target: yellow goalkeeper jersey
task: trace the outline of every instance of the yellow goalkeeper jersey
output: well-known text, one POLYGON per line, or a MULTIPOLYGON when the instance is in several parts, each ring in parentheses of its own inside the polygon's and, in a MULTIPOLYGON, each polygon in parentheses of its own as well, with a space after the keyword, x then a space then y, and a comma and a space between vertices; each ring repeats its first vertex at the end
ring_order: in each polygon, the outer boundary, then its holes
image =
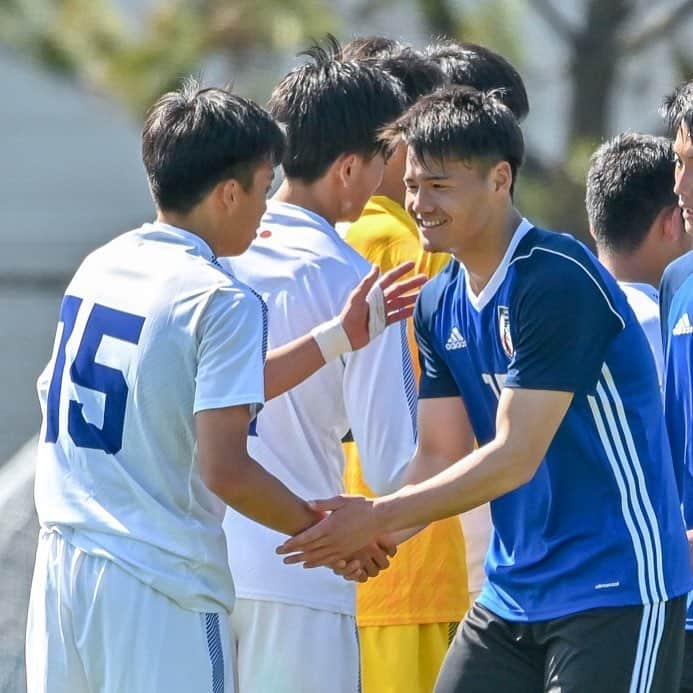
MULTIPOLYGON (((464 542, 459 519, 455 517, 434 523, 400 546, 391 566, 377 577, 357 586, 357 621, 359 626, 374 626, 452 622, 461 620, 468 607, 468 589, 464 542)), ((374 196, 368 202, 360 218, 349 227, 345 238, 350 245, 384 272, 405 261, 413 260, 417 263, 413 273, 424 273, 432 278, 449 260, 450 256, 443 253, 428 253, 422 249, 415 222, 398 203, 384 196, 374 196)), ((355 444, 348 442, 345 446, 346 464, 345 483, 348 492, 374 495, 362 479, 355 444)), ((418 382, 419 368, 412 319, 407 326, 410 347, 418 382)))

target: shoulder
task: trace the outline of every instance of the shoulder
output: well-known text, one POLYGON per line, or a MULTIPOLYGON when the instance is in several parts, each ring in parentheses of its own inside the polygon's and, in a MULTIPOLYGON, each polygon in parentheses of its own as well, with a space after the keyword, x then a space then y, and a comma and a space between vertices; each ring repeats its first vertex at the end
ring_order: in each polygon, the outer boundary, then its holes
POLYGON ((586 246, 569 235, 536 228, 530 231, 520 243, 510 263, 515 273, 512 291, 518 302, 527 297, 533 306, 557 307, 564 311, 589 309, 591 305, 600 305, 615 317, 623 328, 626 324, 627 304, 625 296, 613 278, 586 246))
POLYGON ((573 284, 596 286, 606 289, 611 293, 617 286, 615 281, 601 265, 594 254, 583 244, 568 234, 533 228, 521 241, 510 262, 517 274, 524 280, 551 288, 556 286, 567 287, 573 284))
POLYGON ((451 258, 442 270, 432 278, 426 282, 421 291, 417 302, 416 311, 418 320, 430 319, 437 312, 444 302, 446 294, 452 289, 459 287, 464 281, 464 271, 461 265, 455 258, 451 258))
POLYGON ((671 295, 677 291, 693 273, 693 250, 689 252, 669 264, 664 271, 661 283, 661 292, 671 295))
POLYGON ((527 233, 518 246, 510 262, 518 273, 530 276, 536 274, 536 270, 540 269, 546 273, 546 278, 559 278, 563 272, 568 272, 572 275, 584 275, 595 276, 600 274, 596 257, 581 243, 571 236, 567 234, 546 230, 535 227, 527 233))

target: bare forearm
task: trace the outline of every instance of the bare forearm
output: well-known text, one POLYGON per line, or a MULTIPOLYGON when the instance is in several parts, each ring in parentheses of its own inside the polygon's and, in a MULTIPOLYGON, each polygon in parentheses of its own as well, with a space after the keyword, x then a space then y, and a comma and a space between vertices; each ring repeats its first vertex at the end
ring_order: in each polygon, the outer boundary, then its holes
MULTIPOLYGON (((419 448, 407 467, 402 479, 402 488, 416 484, 427 480, 450 467, 450 459, 439 455, 426 455, 419 448)), ((393 533, 391 536, 392 540, 398 545, 412 537, 427 526, 428 522, 418 525, 409 527, 393 533)))
POLYGON ((518 464, 517 457, 500 448, 494 441, 468 455, 448 468, 429 479, 414 485, 407 486, 395 493, 375 500, 378 523, 383 532, 396 532, 455 515, 471 509, 511 491, 527 482, 531 477, 526 465, 518 464))
POLYGON ((310 526, 321 519, 321 515, 311 510, 307 503, 292 492, 280 481, 269 473, 253 459, 249 457, 242 464, 242 471, 237 471, 225 482, 217 483, 213 490, 229 505, 242 514, 268 527, 286 534, 294 534, 310 526))
POLYGON ((324 359, 316 342, 310 335, 305 335, 295 340, 268 352, 264 370, 265 392, 265 399, 269 400, 286 392, 300 383, 321 368, 325 363, 324 359))

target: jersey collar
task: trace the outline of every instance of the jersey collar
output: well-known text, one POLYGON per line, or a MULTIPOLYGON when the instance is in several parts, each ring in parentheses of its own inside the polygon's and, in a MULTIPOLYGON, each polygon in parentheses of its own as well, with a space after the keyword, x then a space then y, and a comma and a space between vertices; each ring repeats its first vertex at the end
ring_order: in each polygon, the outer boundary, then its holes
POLYGON ((166 240, 169 242, 178 243, 192 249, 194 253, 199 255, 212 262, 216 262, 216 257, 210 246, 198 235, 182 228, 158 221, 144 224, 141 228, 143 233, 152 235, 166 240))
POLYGON ((512 237, 504 255, 500 263, 494 272, 490 280, 478 295, 474 294, 469 281, 469 275, 465 270, 465 277, 466 295, 470 304, 477 312, 482 310, 489 302, 493 297, 505 278, 510 261, 518 245, 522 239, 534 226, 525 218, 523 218, 516 229, 512 237))
POLYGON ((340 240, 342 239, 333 225, 326 219, 320 215, 310 210, 300 206, 286 202, 274 200, 267 201, 267 208, 262 221, 268 223, 291 227, 296 227, 305 226, 313 228, 317 228, 334 237, 340 240))

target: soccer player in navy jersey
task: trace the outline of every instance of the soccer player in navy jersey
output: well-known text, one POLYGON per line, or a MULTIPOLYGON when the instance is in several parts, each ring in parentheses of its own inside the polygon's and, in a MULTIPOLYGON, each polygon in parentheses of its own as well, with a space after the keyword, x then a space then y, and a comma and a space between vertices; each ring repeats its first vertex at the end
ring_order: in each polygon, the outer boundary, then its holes
MULTIPOLYGON (((678 471, 684 517, 691 554, 693 545, 693 446, 690 441, 693 428, 693 328, 690 321, 693 314, 693 252, 689 252, 669 265, 665 271, 660 288, 661 323, 665 357, 665 414, 674 463, 678 471)), ((693 129, 693 81, 681 85, 664 101, 663 112, 675 137, 673 146, 675 159, 674 190, 683 214, 685 232, 693 236, 693 142, 691 136, 693 129)), ((681 692, 693 693, 693 607, 689 607, 686 619, 685 651, 681 692)))
POLYGON ((397 532, 400 540, 418 526, 491 501, 493 535, 486 561, 488 579, 451 645, 436 686, 436 692, 643 691, 669 692, 677 689, 681 670, 685 595, 691 586, 691 572, 655 368, 645 336, 618 285, 586 247, 569 236, 539 229, 523 218, 513 205, 513 188, 523 156, 523 138, 514 116, 494 95, 458 87, 424 97, 390 128, 390 136, 401 136, 409 147, 406 173, 407 209, 416 219, 425 249, 450 251, 455 257, 422 291, 414 314, 422 368, 418 408, 419 441, 404 489, 380 498, 341 497, 315 502, 314 507, 332 515, 279 547, 289 560, 310 566, 348 555, 375 536, 397 532), (441 471, 427 481, 419 470, 435 461, 441 471), (480 446, 474 451, 465 443, 470 425, 480 446))
POLYGON ((646 335, 654 357, 660 383, 663 388, 663 362, 662 333, 660 328, 658 287, 664 270, 669 263, 691 249, 691 237, 685 233, 682 217, 672 186, 674 164, 671 143, 668 138, 632 132, 625 132, 602 144, 592 155, 586 181, 586 205, 590 230, 595 242, 599 259, 617 280, 646 335))

